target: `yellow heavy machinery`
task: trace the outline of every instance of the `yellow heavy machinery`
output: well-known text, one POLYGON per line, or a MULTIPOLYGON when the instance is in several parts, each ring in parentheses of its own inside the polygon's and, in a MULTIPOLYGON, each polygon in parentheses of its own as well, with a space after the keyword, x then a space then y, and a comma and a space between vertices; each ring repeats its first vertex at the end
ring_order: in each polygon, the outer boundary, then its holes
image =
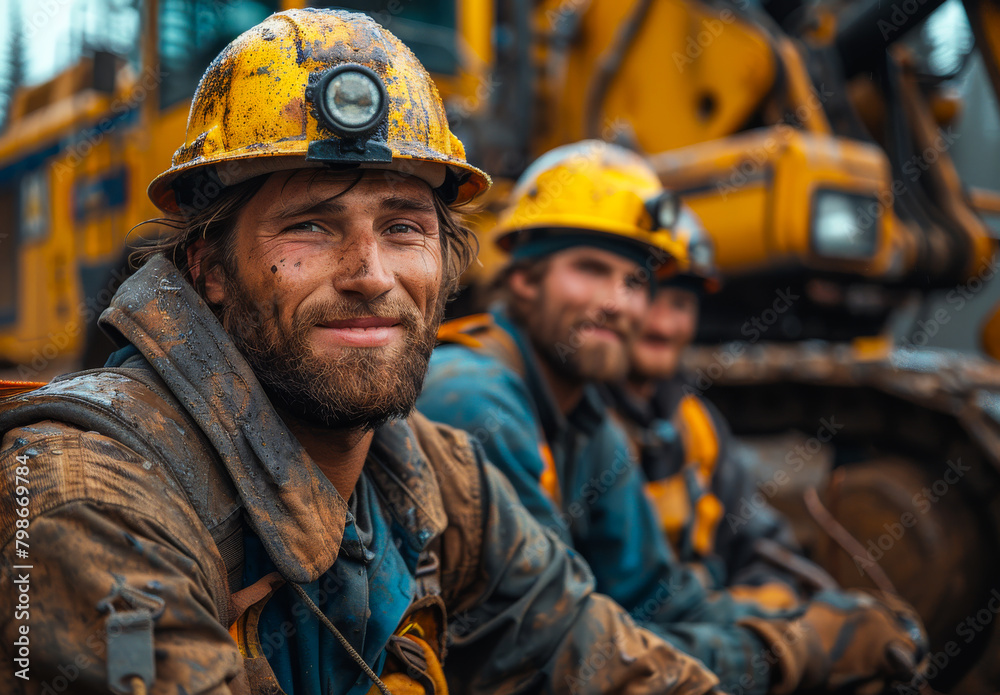
MULTIPOLYGON (((144 193, 148 182, 168 165, 174 149, 183 138, 190 97, 208 61, 237 33, 277 9, 276 2, 244 3, 239 10, 231 3, 190 3, 179 0, 164 0, 146 5, 140 39, 132 56, 119 56, 103 51, 88 51, 78 62, 43 84, 22 88, 15 93, 0 140, 0 219, 5 233, 0 235, 0 357, 10 378, 26 380, 45 378, 80 364, 86 345, 93 346, 95 362, 107 344, 97 338, 96 319, 123 278, 126 235, 134 225, 158 214, 144 193)), ((52 13, 68 11, 55 3, 23 4, 25 25, 42 32, 52 13)))
MULTIPOLYGON (((704 309, 702 345, 691 361, 695 384, 772 463, 742 515, 768 500, 799 516, 803 489, 814 482, 839 525, 799 525, 814 556, 847 586, 890 582, 919 609, 930 631, 934 656, 927 675, 936 689, 977 694, 1000 690, 1000 639, 993 623, 1000 608, 1000 366, 988 360, 911 345, 902 350, 888 339, 888 322, 900 306, 941 290, 961 292, 992 278, 995 243, 980 213, 1000 211, 996 195, 965 187, 949 155, 957 106, 907 37, 943 0, 862 0, 805 4, 795 0, 360 0, 334 4, 368 12, 407 42, 437 78, 453 124, 474 162, 496 176, 495 201, 533 158, 552 147, 592 136, 617 141, 650 155, 665 184, 680 192, 702 219, 715 242, 727 286, 704 309)), ((23 379, 49 376, 58 360, 82 358, 85 325, 115 287, 125 233, 154 212, 145 199, 144 186, 181 141, 188 98, 206 62, 229 38, 267 13, 299 2, 161 0, 145 4, 141 61, 97 54, 46 84, 19 92, 9 127, 0 137, 0 218, 15 225, 0 244, 0 353, 23 379)), ((995 0, 966 0, 964 6, 996 94, 1000 92, 1000 7, 995 0)), ((940 327, 952 318, 934 313, 940 327)))

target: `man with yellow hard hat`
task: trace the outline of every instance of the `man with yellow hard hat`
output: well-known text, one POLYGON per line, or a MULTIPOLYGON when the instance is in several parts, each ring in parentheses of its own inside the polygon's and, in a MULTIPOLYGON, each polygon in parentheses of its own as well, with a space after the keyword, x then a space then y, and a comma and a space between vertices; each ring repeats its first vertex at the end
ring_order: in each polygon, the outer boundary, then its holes
POLYGON ((699 694, 714 691, 715 676, 634 622, 613 601, 594 592, 592 575, 580 558, 542 530, 467 434, 429 421, 413 410, 447 297, 472 255, 472 244, 453 211, 488 188, 488 176, 467 163, 428 73, 396 38, 363 15, 303 9, 276 14, 232 42, 209 67, 194 97, 185 142, 148 192, 174 226, 116 295, 101 324, 121 347, 105 368, 63 377, 42 388, 0 401, 0 481, 22 501, 0 516, 3 562, 0 591, 22 609, 0 616, 4 693, 390 693, 603 692, 699 694))
POLYGON ((626 377, 630 347, 638 337, 656 279, 674 272, 687 253, 673 233, 680 212, 675 198, 662 188, 654 171, 639 155, 597 140, 555 148, 528 167, 518 182, 495 232, 498 245, 510 252, 510 261, 498 278, 499 300, 488 313, 444 324, 438 336, 445 344, 435 350, 418 406, 428 416, 467 430, 481 443, 489 459, 509 478, 523 503, 540 522, 587 561, 595 575, 597 588, 619 602, 638 622, 699 658, 718 674, 724 691, 745 693, 838 692, 847 685, 875 693, 895 680, 908 680, 926 648, 926 639, 913 610, 891 597, 829 592, 794 610, 773 612, 724 592, 711 593, 693 570, 678 562, 645 495, 641 473, 632 460, 624 431, 612 420, 595 386, 626 377))

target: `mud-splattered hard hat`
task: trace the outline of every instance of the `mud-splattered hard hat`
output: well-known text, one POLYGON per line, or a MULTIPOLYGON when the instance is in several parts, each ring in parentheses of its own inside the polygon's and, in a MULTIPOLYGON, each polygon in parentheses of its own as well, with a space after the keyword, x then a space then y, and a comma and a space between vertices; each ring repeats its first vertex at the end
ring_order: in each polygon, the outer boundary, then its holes
POLYGON ((463 144, 451 132, 437 88, 420 62, 400 40, 365 15, 334 10, 306 9, 278 13, 239 36, 221 52, 203 75, 192 101, 184 143, 174 154, 171 168, 154 178, 147 194, 160 209, 172 214, 199 207, 198 201, 213 197, 219 189, 269 172, 310 167, 390 169, 412 175, 427 181, 451 207, 465 204, 490 187, 490 177, 466 161, 463 144))

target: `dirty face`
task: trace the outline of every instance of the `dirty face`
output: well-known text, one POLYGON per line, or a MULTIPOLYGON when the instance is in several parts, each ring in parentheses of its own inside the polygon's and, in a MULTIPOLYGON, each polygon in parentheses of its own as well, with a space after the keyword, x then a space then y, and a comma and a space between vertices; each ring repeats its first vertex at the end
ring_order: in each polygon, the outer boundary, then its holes
POLYGON ((677 371, 683 351, 693 340, 697 327, 699 302, 697 294, 690 290, 677 287, 663 287, 658 290, 647 312, 639 339, 631 346, 630 357, 632 378, 637 381, 656 380, 672 377, 677 371))
POLYGON ((441 249, 439 221, 430 187, 418 179, 387 178, 376 172, 347 175, 301 171, 274 173, 238 215, 234 233, 234 259, 221 278, 206 279, 206 298, 216 306, 221 320, 277 407, 310 423, 338 429, 372 428, 409 412, 420 389, 443 310, 441 249))
POLYGON ((535 281, 517 273, 511 278, 511 289, 525 307, 523 314, 526 329, 536 349, 555 371, 570 379, 585 381, 621 380, 627 372, 627 348, 637 337, 643 314, 648 305, 648 291, 639 266, 616 253, 580 245, 549 256, 544 275, 535 281))

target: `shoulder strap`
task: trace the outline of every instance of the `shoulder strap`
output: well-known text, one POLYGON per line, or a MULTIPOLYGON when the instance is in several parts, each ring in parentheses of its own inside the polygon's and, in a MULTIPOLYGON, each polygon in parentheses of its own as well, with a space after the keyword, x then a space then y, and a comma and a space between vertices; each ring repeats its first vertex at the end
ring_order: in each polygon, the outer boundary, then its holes
POLYGON ((445 322, 439 327, 438 338, 439 342, 464 345, 477 352, 494 357, 523 378, 526 372, 523 359, 512 337, 498 325, 490 314, 484 313, 463 317, 445 322))
POLYGON ((429 544, 418 560, 417 569, 418 591, 423 595, 441 594, 448 605, 479 578, 482 556, 483 513, 482 472, 467 434, 463 431, 430 421, 416 411, 408 419, 420 447, 435 473, 448 522, 445 532, 429 544))
MULTIPOLYGON (((95 431, 119 442, 143 457, 157 462, 169 470, 215 542, 225 564, 230 594, 241 587, 243 563, 243 532, 242 503, 208 442, 197 425, 154 372, 138 359, 125 363, 133 366, 97 369, 64 376, 38 388, 0 399, 0 433, 45 420, 64 422, 87 431, 95 431), (213 461, 206 474, 204 466, 191 464, 191 461, 213 461)), ((227 615, 229 597, 225 596, 226 606, 220 605, 220 616, 227 615)))
POLYGON ((694 395, 685 395, 678 404, 676 412, 676 420, 684 443, 686 464, 695 468, 700 482, 706 488, 710 487, 719 458, 719 438, 713 417, 701 399, 694 395))

